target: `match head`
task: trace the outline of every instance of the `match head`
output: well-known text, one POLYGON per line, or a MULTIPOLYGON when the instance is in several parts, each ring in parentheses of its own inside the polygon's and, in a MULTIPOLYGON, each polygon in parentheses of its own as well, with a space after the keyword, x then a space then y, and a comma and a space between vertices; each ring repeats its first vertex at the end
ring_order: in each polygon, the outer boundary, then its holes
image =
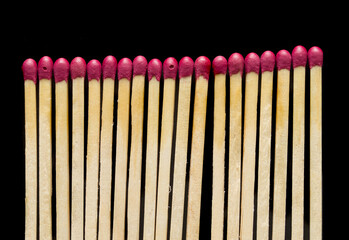
POLYGON ((319 66, 322 67, 323 63, 323 52, 320 47, 315 46, 311 48, 310 48, 308 52, 309 67, 311 68, 315 66, 319 66))
POLYGON ((141 56, 137 56, 133 61, 133 76, 140 75, 141 75, 145 76, 147 67, 147 61, 145 57, 141 56))
POLYGON ((222 56, 218 56, 216 57, 215 57, 212 63, 213 70, 214 74, 226 74, 227 68, 227 63, 228 65, 226 58, 222 56))
POLYGON ((202 76, 207 80, 209 80, 209 75, 211 66, 211 62, 208 58, 204 56, 201 56, 197 58, 194 65, 195 69, 195 78, 197 79, 201 76, 202 76))
POLYGON ((177 72, 178 68, 178 63, 176 59, 172 57, 169 57, 164 61, 163 68, 164 79, 170 78, 172 79, 176 79, 177 72))
POLYGON ((258 74, 259 73, 260 65, 260 59, 258 55, 256 53, 252 52, 245 57, 245 70, 246 74, 251 73, 249 72, 254 72, 258 74))
POLYGON ((161 81, 160 80, 162 69, 162 64, 160 60, 158 59, 153 59, 149 62, 148 67, 148 78, 149 82, 153 77, 155 77, 157 81, 161 81))
POLYGON ((90 60, 87 65, 87 73, 88 79, 89 81, 94 80, 100 81, 101 73, 101 65, 99 61, 95 59, 91 60, 90 60))
POLYGON ((69 62, 64 58, 60 58, 56 60, 53 67, 55 82, 68 81, 69 73, 69 62))
POLYGON ((273 52, 269 51, 265 51, 261 56, 261 71, 262 73, 266 71, 272 72, 274 70, 275 64, 275 54, 273 52))
POLYGON ((23 62, 22 67, 23 74, 24 80, 32 80, 36 85, 37 77, 37 64, 35 60, 30 58, 28 59, 27 59, 23 62))
POLYGON ((277 69, 280 70, 285 69, 290 70, 291 66, 291 54, 286 50, 280 50, 276 55, 276 59, 277 69))
POLYGON ((103 76, 103 80, 107 78, 111 78, 111 79, 115 80, 116 71, 117 67, 117 61, 115 57, 110 55, 104 58, 102 65, 103 76))
POLYGON ((181 59, 179 63, 179 78, 190 76, 193 74, 194 65, 194 61, 189 57, 186 56, 181 59))
POLYGON ((51 79, 52 77, 53 62, 51 58, 47 56, 43 56, 39 61, 38 66, 38 72, 39 80, 44 79, 51 79))
POLYGON ((292 60, 293 68, 295 68, 301 66, 305 67, 307 62, 307 49, 300 45, 294 48, 292 52, 292 60))
POLYGON ((70 66, 71 79, 75 79, 79 77, 85 77, 86 73, 86 63, 84 59, 80 57, 76 57, 71 61, 70 66))
POLYGON ((239 53, 234 53, 229 57, 228 62, 228 66, 229 74, 230 76, 234 74, 240 73, 242 76, 243 72, 244 64, 244 60, 243 56, 239 53))
POLYGON ((125 78, 129 80, 131 80, 132 72, 132 61, 128 58, 123 58, 119 61, 118 66, 118 80, 125 78))

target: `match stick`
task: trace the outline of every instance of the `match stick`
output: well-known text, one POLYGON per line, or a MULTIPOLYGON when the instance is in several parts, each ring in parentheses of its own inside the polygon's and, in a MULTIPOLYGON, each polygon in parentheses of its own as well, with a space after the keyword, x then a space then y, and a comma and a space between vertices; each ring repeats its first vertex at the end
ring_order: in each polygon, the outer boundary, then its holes
POLYGON ((286 191, 287 169, 287 159, 288 137, 288 130, 289 120, 288 122, 289 110, 290 74, 291 60, 291 54, 286 50, 280 50, 276 56, 276 62, 278 71, 277 74, 277 95, 276 104, 275 149, 274 181, 273 210, 273 216, 272 239, 275 240, 284 240, 285 238, 286 203, 286 191))
POLYGON ((292 218, 291 235, 293 240, 299 240, 303 239, 304 215, 304 150, 305 144, 304 140, 305 104, 305 68, 307 61, 307 50, 302 46, 297 46, 292 50, 293 73, 293 127, 292 170, 292 218))
POLYGON ((103 89, 102 102, 101 121, 100 144, 100 157, 99 202, 98 232, 98 239, 102 240, 106 239, 110 240, 111 230, 110 222, 111 220, 111 191, 112 169, 112 145, 113 141, 112 137, 113 133, 113 124, 114 102, 114 86, 117 64, 117 60, 112 56, 107 56, 102 63, 103 79, 103 89))
POLYGON ((240 235, 241 239, 246 240, 252 240, 253 234, 254 197, 255 173, 256 135, 257 119, 258 82, 260 65, 260 57, 255 53, 249 53, 245 59, 246 84, 245 85, 245 101, 244 124, 243 153, 242 178, 241 197, 241 212, 240 235))
POLYGON ((257 226, 256 230, 257 236, 257 240, 269 239, 269 210, 270 188, 270 174, 271 152, 271 138, 272 116, 273 79, 273 75, 275 64, 275 54, 270 51, 265 51, 261 56, 261 88, 260 101, 259 146, 258 175, 257 202, 257 226))
POLYGON ((174 163, 173 183, 171 216, 170 235, 170 240, 178 240, 182 239, 184 206, 186 177, 186 167, 188 155, 188 140, 189 120, 192 76, 194 64, 193 60, 189 57, 183 57, 179 63, 179 83, 178 102, 176 136, 174 163))
POLYGON ((131 103, 131 144, 130 155, 129 172, 128 191, 127 214, 127 222, 128 232, 127 239, 131 240, 139 239, 140 223, 141 176, 142 158, 143 123, 144 99, 145 76, 147 67, 147 60, 142 56, 137 56, 133 62, 133 77, 131 103))
POLYGON ((154 240, 155 236, 156 196, 157 184, 158 155, 158 145, 159 111, 160 80, 162 69, 162 64, 160 60, 156 59, 152 59, 149 63, 148 68, 149 91, 148 96, 148 109, 147 132, 146 166, 145 187, 144 221, 143 236, 144 240, 154 240))
POLYGON ((101 65, 98 60, 92 59, 87 65, 88 87, 88 116, 87 139, 86 173, 85 218, 85 240, 93 239, 97 239, 97 224, 98 192, 99 161, 100 124, 100 89, 101 65))
POLYGON ((311 47, 308 52, 308 56, 310 71, 310 240, 322 239, 322 76, 323 54, 322 50, 318 47, 311 47))
POLYGON ((155 236, 157 240, 167 239, 168 215, 169 206, 168 201, 171 188, 170 183, 170 170, 171 166, 172 144, 173 135, 174 115, 175 96, 176 80, 178 65, 177 60, 172 57, 168 57, 164 62, 163 67, 164 82, 163 93, 163 107, 162 112, 161 135, 160 142, 159 165, 158 184, 157 199, 156 222, 156 232, 155 236))
POLYGON ((125 240, 125 227, 126 205, 126 192, 127 174, 128 152, 129 119, 130 99, 131 78, 132 72, 132 61, 127 58, 122 58, 118 64, 118 91, 117 120, 116 145, 115 174, 114 206, 113 227, 113 240, 125 240))
POLYGON ((84 158, 85 160, 84 151, 84 85, 86 70, 86 63, 84 59, 80 57, 76 57, 71 61, 70 68, 72 83, 72 179, 71 208, 71 240, 78 240, 83 239, 84 235, 84 188, 84 158))
POLYGON ((227 60, 222 56, 218 56, 213 60, 212 64, 214 75, 214 111, 213 146, 213 171, 212 194, 212 216, 211 235, 211 239, 223 239, 224 215, 224 186, 225 164, 225 121, 226 115, 225 110, 226 86, 226 82, 227 60))
POLYGON ((52 73, 53 63, 50 57, 46 56, 41 58, 38 64, 39 88, 39 239, 52 239, 52 205, 51 201, 52 195, 52 122, 51 124, 52 116, 52 73))
POLYGON ((241 168, 241 146, 242 114, 242 77, 244 65, 244 59, 242 55, 238 53, 233 53, 228 60, 228 67, 230 78, 230 105, 229 144, 229 159, 228 182, 228 192, 227 215, 227 239, 238 239, 239 237, 240 202, 241 168))
POLYGON ((25 240, 33 240, 37 239, 37 128, 36 105, 36 93, 37 71, 37 65, 34 59, 28 59, 23 62, 22 68, 24 80, 25 106, 25 183, 25 240))
POLYGON ((70 239, 70 199, 69 191, 70 193, 69 184, 69 128, 68 105, 69 107, 68 98, 68 87, 69 63, 65 58, 60 58, 55 61, 53 68, 55 81, 56 113, 56 232, 57 240, 70 239))
POLYGON ((201 56, 196 59, 194 67, 195 67, 195 75, 196 81, 194 103, 193 121, 192 140, 190 166, 188 196, 187 225, 186 239, 194 240, 199 239, 200 217, 202 182, 202 177, 204 153, 206 119, 207 99, 208 83, 211 64, 210 60, 206 56, 201 56))

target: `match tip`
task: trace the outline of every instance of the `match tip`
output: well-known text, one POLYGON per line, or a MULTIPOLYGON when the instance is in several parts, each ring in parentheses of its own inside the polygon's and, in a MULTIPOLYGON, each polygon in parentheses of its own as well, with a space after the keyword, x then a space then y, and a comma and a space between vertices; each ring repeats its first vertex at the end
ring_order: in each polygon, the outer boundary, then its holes
POLYGON ((228 61, 228 65, 229 75, 240 73, 242 76, 244 64, 244 60, 243 56, 239 53, 234 53, 229 57, 228 61))
POLYGON ((84 59, 80 57, 76 57, 71 61, 70 66, 71 78, 74 79, 78 78, 79 77, 85 77, 86 73, 86 63, 84 59))
POLYGON ((202 76, 207 80, 209 80, 209 75, 211 66, 211 62, 208 58, 204 56, 201 56, 197 58, 194 65, 195 67, 195 76, 197 80, 200 76, 202 76))
POLYGON ((252 52, 245 57, 245 68, 246 74, 252 72, 259 73, 260 65, 260 59, 258 55, 256 53, 252 52))
POLYGON ((307 62, 307 52, 306 48, 300 45, 294 48, 292 52, 292 58, 293 68, 295 68, 301 66, 305 67, 307 62))
POLYGON ((140 75, 141 75, 145 76, 146 72, 147 65, 147 61, 145 57, 143 56, 138 56, 134 59, 133 64, 133 76, 140 75))
POLYGON ((56 60, 53 67, 55 82, 68 81, 69 71, 69 62, 64 58, 60 58, 56 60))
POLYGON ((157 81, 161 81, 160 80, 162 69, 162 64, 160 60, 158 59, 153 59, 149 62, 148 67, 148 78, 149 82, 153 77, 155 77, 157 81))
POLYGON ((190 76, 192 75, 194 67, 194 62, 191 58, 186 56, 181 59, 179 63, 179 78, 190 76))
POLYGON ((291 66, 291 54, 286 50, 280 50, 276 55, 276 62, 278 70, 280 70, 285 69, 290 70, 291 66))
POLYGON ((176 59, 172 57, 169 57, 164 61, 163 68, 164 79, 170 78, 172 79, 176 79, 177 71, 178 67, 178 63, 176 59))
POLYGON ((101 76, 101 65, 99 61, 95 59, 93 59, 89 61, 87 65, 87 73, 88 79, 89 81, 94 80, 95 80, 99 81, 101 76))
POLYGON ((227 61, 225 57, 223 56, 219 56, 215 57, 212 63, 213 70, 214 74, 226 74, 227 68, 227 61))
POLYGON ((262 73, 266 71, 272 72, 274 70, 275 64, 275 54, 273 52, 269 51, 265 51, 261 56, 261 71, 262 73))
POLYGON ((35 60, 30 58, 28 59, 27 59, 23 62, 22 67, 23 74, 24 80, 32 80, 35 84, 37 80, 37 64, 35 60))
POLYGON ((38 72, 39 80, 44 79, 51 79, 52 77, 53 62, 51 58, 47 56, 43 56, 39 61, 38 66, 38 72))
POLYGON ((118 66, 118 80, 125 78, 129 80, 131 80, 132 72, 132 61, 128 58, 123 58, 119 61, 118 66))
POLYGON ((311 68, 315 66, 319 66, 322 67, 323 63, 323 52, 320 47, 315 46, 311 48, 310 48, 308 52, 309 66, 311 68))
POLYGON ((114 80, 115 80, 116 71, 117 67, 117 61, 115 57, 110 55, 106 57, 105 57, 102 64, 103 74, 103 79, 110 78, 114 80))

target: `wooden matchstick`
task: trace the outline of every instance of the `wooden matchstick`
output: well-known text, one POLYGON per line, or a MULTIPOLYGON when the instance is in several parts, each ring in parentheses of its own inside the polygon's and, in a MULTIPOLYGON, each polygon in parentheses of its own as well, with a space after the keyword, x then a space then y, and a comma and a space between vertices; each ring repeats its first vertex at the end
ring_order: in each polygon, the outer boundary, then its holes
POLYGON ((182 239, 183 222, 185 193, 186 175, 186 167, 188 155, 187 151, 188 145, 189 116, 190 110, 191 88, 192 76, 194 64, 193 60, 189 57, 183 57, 179 63, 179 82, 178 103, 176 135, 174 162, 172 201, 171 215, 170 236, 170 240, 178 240, 182 239))
POLYGON ((213 60, 212 64, 214 75, 214 117, 213 140, 213 171, 212 194, 212 214, 211 235, 211 239, 223 239, 224 215, 224 186, 225 164, 225 121, 226 115, 225 110, 226 86, 226 82, 227 60, 222 56, 218 56, 213 60))
POLYGON ((323 54, 322 50, 318 47, 311 47, 308 52, 308 56, 310 71, 310 231, 310 240, 317 240, 322 239, 322 76, 323 54))
POLYGON ((86 68, 86 63, 84 59, 80 57, 76 57, 71 61, 70 68, 72 83, 72 174, 71 213, 71 240, 78 240, 83 239, 84 235, 84 185, 84 161, 85 157, 84 148, 84 96, 85 96, 84 92, 86 68))
POLYGON ((127 58, 122 58, 118 64, 118 91, 117 120, 116 145, 115 174, 114 206, 113 223, 113 240, 125 240, 125 227, 126 205, 126 192, 127 174, 128 152, 129 119, 130 99, 131 78, 132 72, 132 61, 127 58))
POLYGON ((167 239, 168 215, 169 206, 168 202, 170 189, 170 174, 172 150, 173 129, 174 121, 175 92, 178 65, 177 60, 172 57, 168 57, 164 62, 163 67, 164 80, 163 95, 163 104, 162 115, 161 132, 160 145, 159 164, 158 185, 157 198, 156 225, 155 236, 157 240, 167 239))
POLYGON ((69 166, 69 126, 68 105, 69 107, 68 98, 68 87, 69 63, 65 58, 60 58, 55 61, 53 68, 55 81, 56 113, 56 234, 57 240, 70 239, 70 211, 69 166))
POLYGON ((41 58, 38 64, 39 88, 39 239, 52 239, 52 202, 51 204, 52 197, 52 121, 52 73, 53 63, 50 57, 46 56, 41 58))
POLYGON ((22 68, 24 80, 25 106, 25 240, 33 240, 37 239, 37 128, 36 105, 36 93, 37 71, 37 65, 34 59, 28 59, 23 62, 22 68))
POLYGON ((145 187, 144 219, 143 238, 146 240, 154 240, 155 236, 156 196, 157 185, 158 155, 158 144, 159 110, 160 79, 162 70, 162 64, 160 60, 156 59, 152 59, 149 63, 148 68, 149 91, 148 96, 148 109, 147 132, 146 166, 145 187))
POLYGON ((131 104, 131 142, 129 170, 128 192, 127 213, 127 239, 131 240, 139 239, 140 223, 141 183, 142 152, 143 128, 144 95, 145 77, 147 66, 147 60, 142 56, 137 56, 133 62, 133 72, 131 104))
POLYGON ((101 121, 100 144, 100 151, 99 196, 99 206, 98 229, 98 239, 103 240, 107 239, 110 240, 111 230, 111 192, 112 170, 112 145, 113 141, 112 137, 113 133, 113 124, 114 102, 114 86, 117 64, 115 57, 111 56, 107 56, 102 63, 103 79, 103 91, 102 100, 101 121))
POLYGON ((245 95, 244 129, 243 148, 242 182, 241 193, 241 208, 240 237, 244 240, 252 240, 253 234, 253 224, 254 202, 255 169, 256 139, 257 111, 258 89, 258 83, 260 63, 260 57, 255 53, 251 53, 246 56, 245 61, 246 80, 245 95))
POLYGON ((272 239, 275 240, 285 240, 286 200, 286 191, 287 169, 287 152, 288 144, 289 106, 290 78, 291 56, 289 52, 285 50, 280 50, 276 56, 276 62, 278 71, 277 74, 277 98, 276 103, 275 150, 274 180, 273 207, 273 216, 272 239))
POLYGON ((204 153, 206 119, 207 99, 208 83, 211 64, 210 60, 206 57, 202 56, 196 59, 195 64, 195 73, 196 83, 195 90, 193 120, 192 141, 190 163, 189 183, 188 194, 187 226, 186 239, 194 240, 199 239, 200 217, 202 182, 202 177, 204 153))
POLYGON ((269 235, 269 210, 270 188, 270 174, 271 152, 271 138, 272 116, 272 107, 273 85, 273 75, 275 64, 275 54, 270 51, 265 51, 261 56, 261 83, 260 106, 259 141, 259 149, 258 172, 257 204, 257 226, 256 230, 257 236, 257 240, 261 240, 268 239, 269 235))
POLYGON ((292 162, 292 217, 291 236, 293 240, 303 240, 304 216, 304 157, 305 137, 304 133, 305 111, 305 68, 307 61, 307 50, 302 46, 297 46, 292 50, 293 73, 293 127, 292 162))
POLYGON ((233 53, 228 60, 228 66, 230 78, 230 105, 229 144, 229 159, 228 182, 228 192, 227 215, 227 239, 238 239, 239 237, 240 202, 241 168, 241 146, 242 114, 242 77, 244 65, 244 59, 242 55, 238 53, 233 53))
POLYGON ((99 61, 93 59, 87 64, 88 86, 88 116, 87 139, 86 173, 86 182, 85 205, 85 239, 97 239, 97 225, 98 193, 99 159, 100 126, 100 97, 101 91, 100 87, 101 65, 99 61))

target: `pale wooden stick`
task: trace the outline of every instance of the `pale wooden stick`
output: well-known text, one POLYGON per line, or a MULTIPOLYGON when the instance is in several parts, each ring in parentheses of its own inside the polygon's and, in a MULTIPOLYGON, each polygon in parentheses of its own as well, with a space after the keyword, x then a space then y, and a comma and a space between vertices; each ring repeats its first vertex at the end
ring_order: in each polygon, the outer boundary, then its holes
POLYGON ((187 224, 186 239, 196 240, 199 239, 200 218, 202 181, 203 162, 204 154, 205 131, 206 123, 207 96, 208 86, 208 82, 210 67, 211 64, 209 59, 203 56, 200 57, 195 60, 195 71, 196 83, 195 90, 193 120, 192 141, 190 163, 189 183, 188 194, 187 224))
POLYGON ((310 240, 322 240, 322 75, 323 53, 321 49, 317 47, 312 47, 308 53, 310 72, 310 240))
POLYGON ((229 159, 228 182, 228 192, 227 215, 227 239, 232 239, 236 240, 239 239, 240 199, 241 171, 241 142, 242 120, 242 76, 244 64, 244 59, 240 53, 233 53, 228 60, 229 73, 230 77, 230 118, 229 141, 229 159))
POLYGON ((275 63, 275 55, 270 51, 265 51, 261 57, 261 84, 260 107, 259 148, 258 173, 257 207, 257 226, 256 230, 257 234, 257 240, 261 240, 268 239, 269 233, 269 210, 270 188, 270 173, 271 151, 271 136, 272 114, 273 79, 273 74, 275 63))
POLYGON ((212 214, 211 235, 211 239, 223 239, 224 215, 224 186, 225 164, 225 120, 226 116, 225 109, 226 87, 226 80, 227 60, 222 56, 217 56, 213 61, 212 65, 215 76, 214 79, 214 117, 213 140, 213 171, 212 194, 212 214))
POLYGON ((114 206, 113 227, 113 240, 125 240, 125 226, 126 204, 126 190, 127 174, 128 152, 129 119, 130 99, 130 92, 132 68, 132 61, 127 58, 122 58, 118 64, 118 90, 117 121, 116 144, 115 174, 114 206))
POLYGON ((97 239, 97 224, 98 192, 99 157, 100 126, 100 96, 101 92, 100 85, 101 65, 98 60, 92 60, 87 64, 88 84, 88 117, 87 140, 86 172, 85 214, 85 240, 92 240, 97 239))
POLYGON ((186 167, 188 155, 187 153, 189 121, 191 90, 192 75, 194 63, 192 59, 188 57, 183 57, 179 63, 179 84, 178 103, 176 136, 174 163, 172 205, 171 212, 170 239, 173 240, 178 240, 182 239, 184 204, 185 193, 186 175, 186 167))
POLYGON ((133 62, 133 72, 131 104, 131 142, 130 157, 129 172, 128 191, 127 214, 127 224, 128 229, 127 236, 127 240, 134 240, 139 239, 140 223, 141 178, 142 154, 143 126, 144 97, 145 77, 147 62, 143 56, 137 56, 133 62))
POLYGON ((57 240, 70 239, 70 214, 69 183, 69 128, 68 105, 69 107, 68 98, 68 87, 69 63, 65 58, 61 58, 55 61, 54 68, 55 86, 56 108, 56 227, 56 232, 57 240))
POLYGON ((148 97, 148 111, 147 134, 146 166, 145 187, 144 219, 143 238, 146 240, 154 240, 155 236, 156 196, 157 185, 158 145, 159 110, 160 79, 162 68, 162 63, 157 59, 153 59, 149 62, 148 69, 149 88, 148 97))
POLYGON ((168 205, 168 201, 170 189, 170 173, 172 149, 174 114, 176 78, 178 65, 176 59, 170 57, 165 60, 163 67, 164 77, 163 100, 162 120, 161 127, 160 152, 159 157, 159 165, 158 184, 157 199, 156 222, 155 236, 157 240, 167 239, 168 213, 169 206, 168 205))
POLYGON ((37 128, 36 105, 36 91, 37 69, 37 63, 32 59, 26 59, 23 64, 24 89, 25 93, 25 183, 25 240, 37 240, 37 128))
POLYGON ((113 123, 114 101, 114 86, 117 63, 116 59, 112 56, 107 56, 104 60, 102 65, 103 71, 103 87, 102 104, 101 121, 100 144, 100 168, 99 191, 99 206, 98 229, 98 240, 110 240, 111 236, 111 228, 110 224, 111 218, 111 191, 112 169, 112 147, 113 123))
POLYGON ((51 82, 53 62, 50 58, 46 56, 41 58, 38 65, 39 85, 39 238, 48 240, 52 239, 52 205, 51 201, 52 195, 52 121, 52 80, 51 82))
POLYGON ((288 137, 288 128, 289 122, 288 118, 289 114, 290 70, 291 60, 291 56, 289 52, 285 50, 282 50, 277 53, 276 58, 277 66, 278 70, 277 77, 276 122, 275 133, 275 154, 274 177, 273 209, 273 216, 272 239, 275 240, 285 240, 286 201, 286 191, 287 169, 287 159, 288 137))
POLYGON ((255 168, 256 140, 257 111, 258 89, 258 77, 260 62, 259 56, 254 53, 250 53, 245 59, 246 82, 245 93, 245 102, 244 125, 243 152, 242 178, 241 197, 241 211, 240 234, 240 238, 243 240, 252 240, 253 234, 253 223, 254 201, 255 168))

